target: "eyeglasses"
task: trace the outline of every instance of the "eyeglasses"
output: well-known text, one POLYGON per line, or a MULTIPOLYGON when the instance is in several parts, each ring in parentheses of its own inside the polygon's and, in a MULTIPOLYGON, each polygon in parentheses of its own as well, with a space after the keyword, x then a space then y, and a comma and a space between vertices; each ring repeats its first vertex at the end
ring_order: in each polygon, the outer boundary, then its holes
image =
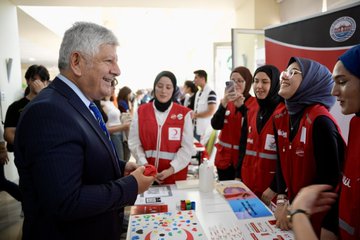
POLYGON ((233 81, 237 84, 244 84, 245 82, 245 80, 231 80, 233 81))
POLYGON ((288 69, 286 70, 281 72, 280 77, 280 79, 285 78, 290 80, 294 75, 298 74, 302 74, 302 72, 296 69, 288 69))
POLYGON ((118 80, 116 79, 115 79, 111 82, 111 86, 115 86, 114 87, 118 84, 118 80))

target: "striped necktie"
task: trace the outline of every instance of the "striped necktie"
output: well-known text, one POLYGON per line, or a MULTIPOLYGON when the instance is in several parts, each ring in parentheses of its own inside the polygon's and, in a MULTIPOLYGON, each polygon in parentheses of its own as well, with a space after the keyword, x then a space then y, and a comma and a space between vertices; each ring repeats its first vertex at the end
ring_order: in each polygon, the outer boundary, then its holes
POLYGON ((119 158, 116 151, 112 141, 111 140, 110 135, 106 127, 105 123, 99 110, 96 105, 92 102, 91 102, 89 106, 90 110, 93 112, 96 119, 103 132, 107 137, 113 150, 116 157, 119 162, 119 158))

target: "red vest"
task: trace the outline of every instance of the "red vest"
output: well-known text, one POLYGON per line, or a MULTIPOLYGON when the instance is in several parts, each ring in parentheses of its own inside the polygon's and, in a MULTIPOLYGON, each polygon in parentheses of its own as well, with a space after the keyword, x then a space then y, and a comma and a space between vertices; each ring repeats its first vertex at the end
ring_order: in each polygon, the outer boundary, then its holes
MULTIPOLYGON (((240 112, 236 112, 236 108, 233 102, 229 102, 227 105, 224 122, 224 125, 218 137, 218 141, 215 145, 217 149, 217 152, 215 158, 215 166, 219 169, 226 169, 232 165, 236 168, 237 164, 239 155, 239 144, 240 140, 243 117, 240 112)), ((244 103, 248 110, 248 111, 254 111, 258 109, 258 105, 255 97, 250 96, 244 103)))
MULTIPOLYGON (((313 121, 319 116, 324 115, 330 118, 334 123, 339 131, 340 131, 336 121, 324 106, 317 104, 318 105, 313 105, 306 108, 300 121, 299 128, 292 142, 289 141, 290 128, 289 123, 289 115, 286 111, 275 116, 274 121, 278 136, 278 147, 282 173, 287 187, 289 200, 292 201, 301 188, 313 184, 316 176, 316 163, 314 155, 312 138, 313 126, 313 121)), ((323 219, 326 213, 312 214, 311 221, 314 229, 318 236, 320 235, 321 225, 323 219)))
POLYGON ((248 116, 248 131, 246 151, 241 170, 241 177, 243 182, 259 197, 261 197, 262 193, 269 187, 275 175, 277 158, 277 149, 274 135, 273 120, 272 122, 273 116, 277 115, 285 110, 285 104, 280 102, 262 129, 261 133, 258 133, 256 125, 257 112, 251 112, 248 116))
POLYGON ((348 145, 345 163, 344 165, 342 183, 340 192, 339 219, 340 233, 341 239, 345 240, 351 240, 360 239, 360 168, 360 117, 355 116, 351 119, 349 132, 348 145))
MULTIPOLYGON (((157 169, 160 172, 171 167, 170 163, 174 158, 178 150, 181 146, 185 115, 191 110, 187 108, 175 103, 172 106, 166 120, 162 126, 157 124, 155 113, 152 102, 141 106, 138 110, 139 130, 139 135, 148 163, 154 165, 157 169)), ((173 184, 178 180, 185 180, 187 177, 187 167, 172 175, 166 178, 163 184, 173 184)))

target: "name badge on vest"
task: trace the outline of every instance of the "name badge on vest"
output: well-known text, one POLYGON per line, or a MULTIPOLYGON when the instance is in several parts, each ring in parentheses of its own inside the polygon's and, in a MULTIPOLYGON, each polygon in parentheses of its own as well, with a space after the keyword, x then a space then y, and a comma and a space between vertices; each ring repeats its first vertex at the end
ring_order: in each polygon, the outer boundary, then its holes
POLYGON ((169 128, 168 135, 169 133, 169 140, 176 140, 174 141, 178 140, 176 141, 180 140, 181 133, 181 129, 179 128, 169 128))
POLYGON ((301 142, 305 144, 306 144, 306 128, 304 127, 302 127, 300 141, 301 142))
POLYGON ((266 135, 265 150, 273 151, 276 151, 276 144, 274 135, 268 134, 266 135))

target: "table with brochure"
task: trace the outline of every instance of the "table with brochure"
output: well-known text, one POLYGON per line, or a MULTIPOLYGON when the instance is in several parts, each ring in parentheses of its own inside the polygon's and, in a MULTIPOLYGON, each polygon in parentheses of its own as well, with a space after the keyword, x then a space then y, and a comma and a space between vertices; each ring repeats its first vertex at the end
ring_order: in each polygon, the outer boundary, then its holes
POLYGON ((240 181, 224 181, 214 184, 214 189, 208 192, 203 192, 199 191, 197 179, 180 181, 172 185, 167 185, 153 186, 143 194, 139 195, 130 215, 127 237, 128 240, 141 239, 164 239, 168 240, 173 239, 193 239, 197 240, 204 239, 230 239, 235 239, 239 240, 244 239, 262 239, 266 240, 279 239, 289 240, 294 238, 292 231, 285 231, 275 228, 275 219, 271 210, 263 204, 259 198, 254 194, 240 181), (183 210, 182 201, 193 204, 193 208, 187 210, 183 210))

